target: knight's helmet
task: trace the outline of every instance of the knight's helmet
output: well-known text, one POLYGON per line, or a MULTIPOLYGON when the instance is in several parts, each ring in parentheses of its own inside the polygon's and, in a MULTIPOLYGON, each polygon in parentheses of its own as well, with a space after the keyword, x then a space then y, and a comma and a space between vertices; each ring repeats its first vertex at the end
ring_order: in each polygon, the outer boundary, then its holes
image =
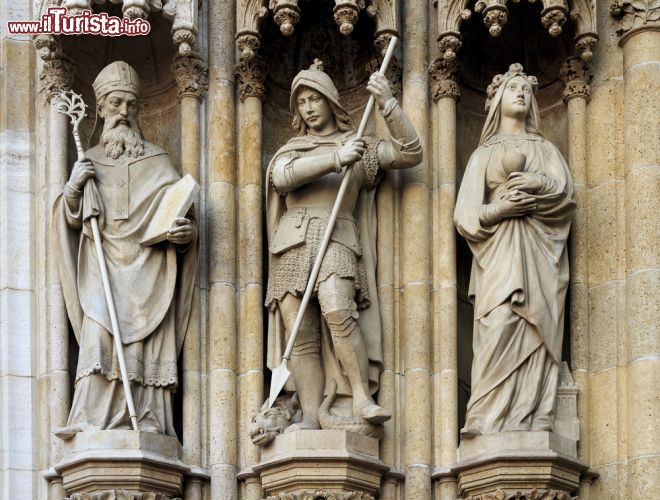
POLYGON ((345 108, 340 104, 339 97, 339 93, 337 89, 329 75, 323 71, 323 64, 321 60, 315 59, 309 69, 300 71, 294 78, 291 86, 290 103, 290 109, 293 115, 297 107, 295 98, 296 94, 300 87, 307 87, 315 90, 323 95, 342 112, 347 114, 345 108))

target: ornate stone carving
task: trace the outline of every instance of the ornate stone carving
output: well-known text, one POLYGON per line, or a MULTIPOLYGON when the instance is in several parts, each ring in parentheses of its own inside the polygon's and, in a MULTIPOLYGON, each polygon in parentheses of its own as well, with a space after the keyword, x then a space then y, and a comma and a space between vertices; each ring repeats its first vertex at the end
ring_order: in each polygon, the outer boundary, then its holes
POLYGON ((556 37, 562 33, 562 25, 566 22, 568 10, 567 6, 563 0, 549 0, 541 15, 542 16, 541 21, 543 25, 548 31, 551 36, 556 37))
POLYGON ((472 393, 468 403, 465 426, 461 431, 461 447, 482 438, 497 438, 501 433, 548 432, 553 428, 557 388, 560 375, 564 316, 563 310, 569 274, 566 244, 575 207, 575 195, 570 171, 557 147, 540 136, 538 107, 533 93, 537 84, 536 78, 525 75, 521 64, 513 64, 505 74, 495 76, 487 91, 486 109, 488 113, 478 148, 471 156, 457 197, 455 219, 458 232, 467 240, 475 259, 481 265, 472 267, 471 290, 475 290, 474 357, 472 369, 472 393), (513 234, 525 234, 512 248, 513 234), (524 300, 526 308, 524 313, 518 306, 520 300, 524 300))
POLYGON ((278 25, 283 35, 288 36, 292 34, 295 26, 298 22, 300 18, 300 10, 298 6, 298 0, 270 0, 269 8, 273 13, 274 20, 278 25))
POLYGON ((39 76, 40 82, 40 91, 47 93, 49 99, 58 92, 63 91, 70 90, 73 84, 75 75, 75 67, 72 61, 62 52, 60 41, 57 37, 49 34, 38 34, 33 39, 33 44, 39 56, 44 62, 42 69, 39 76))
POLYGON ((456 100, 460 98, 461 91, 457 79, 459 66, 455 58, 450 59, 438 58, 432 63, 429 69, 429 73, 431 80, 432 99, 436 102, 443 97, 450 97, 456 100))
POLYGON ((70 59, 62 55, 62 56, 46 60, 39 75, 41 92, 46 92, 49 100, 58 92, 63 91, 70 90, 74 82, 75 70, 74 65, 70 59))
POLYGON ((268 495, 267 500, 375 500, 375 497, 369 494, 357 491, 347 492, 343 492, 339 490, 333 490, 317 489, 315 490, 307 490, 300 493, 281 493, 277 495, 269 496, 268 495))
POLYGON ((352 32, 357 21, 359 12, 365 8, 364 0, 335 0, 335 6, 333 10, 333 13, 335 21, 339 27, 341 33, 345 35, 350 35, 352 32))
POLYGON ((616 0, 610 7, 611 15, 621 20, 621 25, 616 34, 621 36, 634 28, 638 28, 650 25, 660 26, 660 2, 657 0, 616 0))
POLYGON ((254 58, 261 45, 260 37, 254 34, 250 33, 241 33, 243 34, 237 35, 236 42, 237 49, 239 50, 239 58, 243 60, 249 60, 254 58))
POLYGON ((463 46, 459 37, 453 34, 448 34, 439 39, 438 45, 439 49, 443 52, 443 58, 447 60, 451 60, 456 59, 458 50, 463 46))
POLYGON ((193 96, 201 100, 208 89, 208 68, 204 60, 198 54, 192 54, 189 56, 184 56, 177 54, 174 58, 171 66, 171 70, 175 77, 179 90, 179 98, 188 95, 193 96))
POLYGON ((150 492, 143 492, 127 490, 105 490, 92 493, 76 493, 64 500, 182 500, 179 498, 174 498, 160 493, 150 492))
MULTIPOLYGON (((198 0, 110 0, 112 4, 122 3, 122 14, 125 18, 134 19, 138 18, 147 19, 153 12, 162 12, 163 16, 172 22, 172 38, 175 44, 179 46, 179 50, 182 55, 189 55, 195 43, 197 34, 197 22, 198 0)), ((86 9, 92 9, 92 4, 104 4, 107 0, 64 0, 63 5, 74 15, 79 14, 86 9)))
POLYGON ((375 42, 378 49, 384 53, 387 47, 390 38, 393 34, 397 34, 397 26, 395 12, 396 5, 393 0, 370 0, 370 4, 365 8, 368 15, 375 18, 376 24, 375 42), (379 42, 382 37, 383 41, 379 42))
POLYGON ((250 59, 254 57, 261 45, 260 28, 262 22, 269 12, 268 8, 265 4, 266 0, 248 0, 244 2, 239 2, 239 6, 237 10, 237 24, 238 28, 236 38, 236 45, 239 51, 239 59, 250 59))
POLYGON ((593 49, 598 40, 598 36, 591 34, 584 34, 577 38, 575 46, 577 52, 582 60, 588 63, 593 59, 593 49))
POLYGON ((302 411, 296 394, 292 396, 282 396, 278 397, 271 407, 265 402, 257 414, 253 416, 250 426, 250 436, 253 443, 258 446, 264 446, 271 442, 277 435, 283 433, 286 428, 290 425, 301 421, 302 417, 302 411))
MULTIPOLYGON (((441 42, 444 37, 453 36, 460 38, 460 24, 470 17, 469 2, 465 0, 450 0, 439 5, 439 34, 438 41, 441 42)), ((478 0, 474 5, 474 11, 481 14, 491 36, 496 37, 500 35, 508 20, 507 0, 478 0)), ((569 12, 567 0, 541 0, 543 5, 541 16, 542 23, 552 37, 556 37, 561 34, 563 25, 567 19, 569 12)), ((595 9, 589 0, 574 0, 575 9, 569 14, 577 21, 576 37, 586 33, 595 33, 595 9)), ((515 2, 520 0, 511 0, 515 2)))
POLYGON ((525 491, 513 493, 506 493, 501 489, 493 493, 471 496, 466 498, 465 500, 578 500, 578 498, 574 497, 563 491, 551 490, 539 490, 535 489, 530 491, 525 491))
MULTIPOLYGON (((292 396, 279 396, 272 407, 268 408, 267 402, 263 404, 260 410, 252 419, 250 427, 250 436, 255 445, 264 446, 271 442, 278 434, 282 434, 287 427, 302 422, 302 411, 296 394, 292 396)), ((337 415, 330 409, 336 398, 336 384, 332 384, 330 392, 325 398, 318 411, 320 427, 324 430, 338 430, 360 434, 380 439, 383 434, 383 426, 372 424, 362 418, 337 415)))
POLYGON ((590 88, 589 83, 592 77, 592 72, 589 63, 585 62, 582 58, 572 57, 567 60, 560 72, 560 77, 566 86, 563 95, 564 100, 567 101, 574 97, 582 97, 586 99, 590 97, 590 88))
POLYGON ((40 58, 45 61, 58 57, 62 57, 61 45, 58 38, 53 35, 47 34, 39 34, 34 37, 33 42, 34 45, 40 58))
MULTIPOLYGON (((402 90, 402 75, 403 67, 394 55, 386 72, 386 77, 389 81, 391 90, 394 96, 398 98, 401 94, 402 90)), ((370 74, 378 71, 383 59, 383 54, 382 52, 367 63, 366 68, 370 74)), ((388 44, 392 35, 384 35, 378 37, 374 43, 376 47, 380 50, 380 44, 386 39, 388 44)))
POLYGON ((257 56, 250 59, 241 61, 235 66, 235 75, 239 82, 239 98, 243 101, 248 97, 257 97, 262 100, 265 98, 266 90, 264 83, 267 72, 267 64, 261 57, 257 56))
POLYGON ((482 13, 484 23, 487 27, 491 36, 496 37, 500 35, 503 27, 508 22, 508 11, 506 7, 506 0, 480 0, 476 2, 474 9, 478 13, 482 13))

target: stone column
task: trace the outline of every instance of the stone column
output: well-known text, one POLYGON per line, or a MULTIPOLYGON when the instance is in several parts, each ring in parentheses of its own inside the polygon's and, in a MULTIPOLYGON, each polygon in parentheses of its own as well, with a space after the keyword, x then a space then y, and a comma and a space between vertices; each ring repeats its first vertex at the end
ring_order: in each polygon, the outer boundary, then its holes
POLYGON ((236 177, 234 57, 235 0, 208 3, 209 88, 207 148, 208 182, 207 189, 208 265, 209 292, 208 305, 208 365, 209 465, 211 477, 211 499, 238 498, 237 485, 237 403, 238 397, 236 384, 238 328, 236 322, 236 206, 235 199, 236 177))
MULTIPOLYGON (((430 75, 433 82, 432 89, 437 134, 434 138, 434 151, 433 210, 433 303, 434 307, 433 342, 434 362, 433 366, 434 436, 434 464, 441 472, 457 462, 458 430, 457 320, 456 242, 453 217, 456 194, 456 102, 460 96, 460 88, 457 82, 457 59, 438 59, 431 65, 430 75)), ((434 474, 435 488, 435 499, 454 500, 457 496, 456 478, 450 473, 444 474, 434 474)))
MULTIPOLYGON (((202 408, 203 402, 202 379, 202 344, 201 333, 203 328, 200 303, 200 291, 203 287, 201 272, 198 277, 193 294, 191 321, 186 335, 181 358, 183 373, 181 388, 183 392, 183 433, 182 440, 185 463, 195 469, 202 469, 202 408)), ((202 58, 197 55, 183 56, 176 54, 171 67, 179 89, 178 96, 181 107, 181 167, 183 175, 191 174, 199 184, 200 178, 201 150, 200 133, 200 104, 208 87, 208 68, 202 58)), ((202 498, 202 482, 197 479, 190 479, 185 483, 185 497, 194 500, 202 498)), ((198 215, 199 238, 202 248, 206 248, 205 229, 199 200, 195 203, 198 215)))
MULTIPOLYGON (((588 216, 587 155, 587 105, 590 94, 589 82, 591 78, 589 63, 578 57, 570 57, 562 69, 560 75, 566 86, 563 97, 568 109, 568 164, 573 177, 577 206, 571 228, 570 261, 570 302, 569 306, 571 353, 571 372, 578 387, 578 416, 581 428, 578 449, 578 459, 586 464, 590 463, 589 364, 589 290, 587 258, 588 216)), ((590 494, 590 478, 582 478, 580 488, 580 496, 588 499, 590 494)))
MULTIPOLYGON (((401 426, 401 418, 399 404, 402 379, 399 347, 397 343, 398 303, 398 277, 395 272, 398 249, 397 239, 399 218, 397 185, 399 175, 397 171, 384 172, 376 193, 377 217, 377 247, 378 261, 376 277, 382 329, 383 365, 378 393, 378 404, 392 411, 393 418, 384 423, 384 434, 380 441, 379 458, 390 467, 390 472, 383 477, 379 496, 384 499, 396 499, 396 492, 402 477, 399 471, 401 461, 398 430, 401 426)), ((400 100, 402 89, 402 67, 395 55, 390 62, 386 74, 394 96, 400 100)), ((376 35, 373 42, 378 54, 369 63, 369 74, 378 71, 382 62, 384 53, 392 36, 387 34, 376 35)), ((374 131, 376 137, 389 137, 389 132, 384 120, 374 112, 374 131)))
MULTIPOLYGON (((238 225, 239 311, 239 358, 238 362, 239 418, 239 467, 242 471, 260 462, 260 449, 252 443, 249 434, 249 424, 253 415, 259 410, 264 398, 263 350, 264 346, 263 301, 263 280, 262 201, 263 197, 262 166, 262 102, 265 97, 265 86, 266 62, 256 56, 248 60, 239 61, 235 69, 239 84, 239 117, 238 202, 240 215, 238 225)), ((257 477, 248 475, 241 486, 242 498, 249 500, 258 500, 262 498, 261 484, 257 477)))
MULTIPOLYGON (((660 24, 657 5, 653 9, 651 3, 641 5, 622 2, 625 16, 632 11, 635 15, 632 29, 624 33, 619 43, 623 50, 624 103, 626 268, 627 390, 627 435, 628 493, 631 499, 649 498, 660 494, 660 479, 657 472, 660 461, 660 431, 657 424, 658 380, 660 376, 660 316, 657 305, 660 287, 660 247, 658 243, 658 215, 660 211, 660 78, 660 24)), ((624 16, 624 28, 628 25, 624 16)))
MULTIPOLYGON (((39 222, 46 226, 44 246, 39 257, 44 266, 44 294, 39 298, 44 301, 43 307, 44 315, 40 319, 43 324, 43 334, 45 338, 47 385, 47 389, 40 387, 46 396, 43 411, 47 416, 48 425, 44 437, 49 444, 48 467, 55 464, 61 459, 61 441, 53 434, 56 429, 66 425, 70 408, 70 382, 68 370, 69 356, 69 327, 65 305, 55 257, 50 251, 51 231, 53 227, 51 212, 54 201, 61 192, 69 176, 68 140, 71 133, 68 117, 56 110, 55 97, 57 92, 72 89, 74 68, 70 60, 60 52, 56 41, 52 37, 47 40, 35 39, 35 45, 45 59, 39 76, 41 83, 40 90, 45 93, 48 104, 47 140, 48 154, 43 190, 44 196, 43 217, 39 222)), ((48 497, 52 499, 62 498, 64 493, 61 480, 55 477, 50 483, 48 497)))
POLYGON ((430 188, 431 178, 427 153, 429 116, 428 111, 428 17, 419 13, 427 13, 428 0, 410 0, 403 4, 402 18, 403 106, 418 134, 425 149, 425 158, 419 166, 401 172, 402 188, 400 254, 402 287, 401 330, 401 341, 404 354, 405 407, 403 411, 403 435, 405 478, 405 494, 407 499, 431 498, 432 424, 431 342, 432 335, 431 322, 430 283, 431 279, 430 258, 431 245, 430 200, 430 188))
MULTIPOLYGON (((0 448, 2 455, 0 462, 0 498, 33 498, 37 496, 35 477, 36 464, 34 451, 39 447, 38 423, 33 417, 37 410, 35 399, 37 386, 35 377, 36 367, 32 360, 36 347, 35 322, 36 294, 34 285, 36 240, 32 237, 36 228, 34 208, 33 157, 31 146, 34 136, 32 105, 34 100, 35 56, 29 37, 9 36, 4 25, 1 29, 0 47, 2 74, 0 86, 0 224, 0 448)), ((29 2, 15 2, 9 8, 9 2, 2 2, 2 15, 23 13, 29 18, 29 2)))

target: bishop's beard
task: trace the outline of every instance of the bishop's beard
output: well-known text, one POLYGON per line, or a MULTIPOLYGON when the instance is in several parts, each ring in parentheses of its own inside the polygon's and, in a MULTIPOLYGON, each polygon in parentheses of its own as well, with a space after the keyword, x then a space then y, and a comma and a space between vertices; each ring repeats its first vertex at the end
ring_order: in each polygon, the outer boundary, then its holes
POLYGON ((142 137, 137 124, 134 120, 128 119, 130 125, 117 123, 123 118, 118 116, 111 119, 106 119, 100 139, 105 151, 106 156, 115 159, 125 152, 127 156, 138 157, 144 155, 144 146, 142 137))

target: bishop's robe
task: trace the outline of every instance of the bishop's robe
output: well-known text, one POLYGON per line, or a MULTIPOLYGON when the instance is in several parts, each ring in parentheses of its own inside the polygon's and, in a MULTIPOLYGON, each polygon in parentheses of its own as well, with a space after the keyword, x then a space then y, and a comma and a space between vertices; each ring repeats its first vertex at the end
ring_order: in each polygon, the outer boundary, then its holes
MULTIPOLYGON (((95 166, 95 182, 100 200, 99 224, 102 236, 102 243, 121 334, 129 379, 131 384, 140 430, 175 435, 172 416, 172 395, 178 385, 177 360, 189 322, 198 257, 197 240, 183 247, 165 241, 145 248, 139 242, 167 189, 180 179, 166 152, 157 146, 145 142, 145 154, 137 158, 122 156, 116 159, 108 158, 100 144, 85 153, 95 166)), ((130 424, 98 262, 85 205, 91 203, 86 191, 78 207, 72 206, 64 192, 54 203, 55 242, 64 297, 69 318, 80 347, 73 402, 68 424, 83 429, 130 429, 130 424)))

